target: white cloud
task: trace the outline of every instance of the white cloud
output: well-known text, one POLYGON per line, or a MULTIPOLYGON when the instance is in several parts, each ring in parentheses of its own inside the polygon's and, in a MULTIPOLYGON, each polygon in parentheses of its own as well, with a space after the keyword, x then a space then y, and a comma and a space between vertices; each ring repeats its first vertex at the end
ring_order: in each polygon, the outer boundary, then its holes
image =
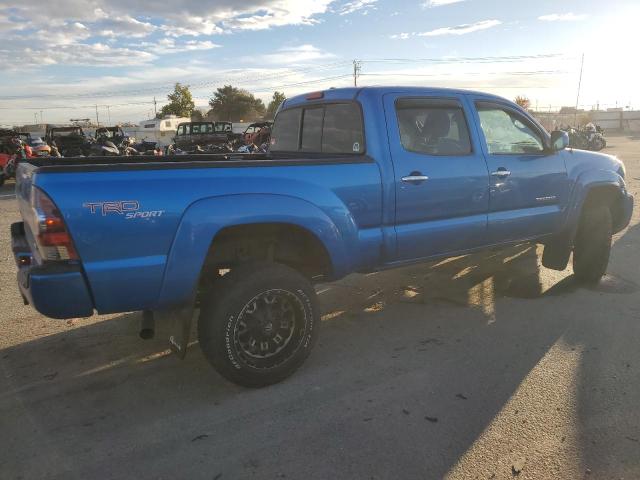
POLYGON ((423 3, 423 7, 427 8, 431 8, 458 3, 465 1, 466 0, 427 0, 423 3))
POLYGON ((315 17, 326 12, 329 5, 336 0, 273 0, 255 3, 264 3, 264 5, 248 9, 246 13, 233 15, 221 22, 226 28, 244 30, 262 30, 289 25, 312 25, 317 23, 318 21, 315 17))
POLYGON ((49 49, 36 49, 28 47, 12 51, 0 50, 0 63, 11 66, 26 67, 61 64, 72 66, 117 66, 138 65, 151 62, 156 56, 148 52, 126 48, 115 48, 106 44, 97 43, 93 44, 61 44, 49 49))
POLYGON ((180 20, 180 25, 170 24, 165 24, 160 27, 165 33, 167 35, 175 37, 186 36, 195 36, 221 34, 225 33, 224 30, 213 22, 201 17, 187 17, 180 20))
MULTIPOLYGON (((284 64, 291 65, 310 62, 310 61, 330 59, 335 57, 335 55, 324 51, 310 44, 305 44, 294 47, 283 47, 276 52, 271 54, 262 55, 260 58, 261 63, 274 64, 284 64)), ((243 57, 247 60, 251 59, 253 57, 243 57)))
MULTIPOLYGON (((158 56, 183 51, 209 50, 221 46, 208 37, 243 30, 262 30, 290 25, 311 25, 319 22, 318 16, 329 11, 330 4, 338 0, 217 0, 213 1, 191 0, 176 0, 172 2, 158 2, 154 0, 110 0, 108 4, 103 0, 58 0, 52 3, 39 0, 21 0, 19 6, 4 9, 0 0, 0 47, 10 58, 12 54, 26 62, 23 66, 59 64, 102 66, 116 64, 103 54, 103 47, 108 47, 116 59, 129 39, 138 39, 138 44, 127 46, 136 53, 131 55, 132 63, 150 62, 158 56), (177 40, 171 45, 146 40, 158 33, 177 40), (179 42, 180 37, 193 37, 191 41, 179 42), (28 37, 18 31, 34 32, 28 37), (91 60, 90 51, 95 53, 95 61, 91 60)), ((297 52, 288 52, 294 61, 304 61, 328 57, 325 52, 313 51, 302 46, 297 52)), ((266 61, 273 62, 281 61, 285 53, 277 52, 266 61)), ((377 0, 359 0, 363 8, 377 0)))
MULTIPOLYGON (((165 37, 154 43, 150 42, 145 42, 138 44, 138 48, 151 52, 158 55, 177 53, 188 51, 203 51, 221 47, 209 40, 204 41, 196 40, 190 40, 185 42, 177 43, 175 38, 165 37)), ((134 47, 132 44, 130 47, 134 47)))
POLYGON ((345 3, 338 11, 339 15, 347 15, 359 11, 364 10, 363 14, 366 14, 368 10, 367 9, 375 8, 375 4, 377 3, 377 0, 356 0, 345 3))
POLYGON ((405 40, 409 38, 412 34, 404 32, 402 33, 390 35, 391 40, 392 39, 396 39, 405 40))
MULTIPOLYGON (((59 0, 55 2, 44 2, 40 0, 22 0, 19 7, 14 7, 11 12, 35 24, 38 29, 47 29, 53 32, 57 26, 76 21, 84 23, 92 30, 107 36, 119 36, 141 38, 160 28, 169 36, 195 36, 220 34, 235 30, 262 30, 289 25, 311 25, 318 22, 317 16, 327 12, 330 4, 338 0, 219 0, 213 1, 191 0, 177 0, 170 2, 159 2, 155 0, 111 0, 107 3, 103 0, 59 0), (144 20, 151 14, 153 21, 144 20)), ((20 28, 23 21, 14 21, 0 10, 0 32, 20 28)), ((371 4, 376 0, 359 0, 351 3, 371 4)))
POLYGON ((585 19, 588 16, 585 14, 576 14, 569 12, 568 13, 560 14, 557 13, 539 16, 538 19, 542 21, 577 21, 585 19))
POLYGON ((100 35, 104 36, 119 37, 121 36, 135 38, 141 38, 148 35, 157 29, 157 27, 151 23, 138 20, 128 15, 118 17, 106 18, 98 23, 97 25, 100 29, 100 35))
POLYGON ((451 27, 444 27, 425 32, 418 33, 417 35, 429 37, 433 36, 454 35, 462 35, 492 28, 503 23, 495 19, 487 20, 477 22, 470 24, 463 24, 451 27))
POLYGON ((53 45, 70 45, 76 43, 77 41, 86 39, 91 36, 90 30, 83 24, 79 22, 73 22, 58 26, 54 29, 48 29, 44 28, 36 31, 35 34, 36 39, 46 44, 53 45))

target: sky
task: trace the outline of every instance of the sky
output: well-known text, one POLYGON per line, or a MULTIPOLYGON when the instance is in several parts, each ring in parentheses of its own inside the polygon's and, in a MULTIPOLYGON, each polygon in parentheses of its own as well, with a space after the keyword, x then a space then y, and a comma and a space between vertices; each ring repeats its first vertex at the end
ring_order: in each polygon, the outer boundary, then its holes
POLYGON ((637 24, 640 17, 640 2, 616 0, 606 2, 579 0, 550 1, 486 0, 177 0, 166 2, 155 0, 24 0, 12 3, 0 1, 0 125, 41 122, 62 123, 74 118, 99 118, 101 123, 138 122, 154 115, 154 96, 159 110, 176 81, 190 85, 197 106, 205 108, 214 90, 228 83, 249 90, 267 103, 274 90, 284 91, 287 96, 328 88, 353 85, 354 60, 359 61, 358 85, 409 85, 465 88, 495 93, 511 99, 525 94, 536 108, 546 110, 576 103, 582 55, 585 59, 578 103, 584 108, 640 107, 640 90, 637 86, 640 67, 632 51, 638 43, 637 24))

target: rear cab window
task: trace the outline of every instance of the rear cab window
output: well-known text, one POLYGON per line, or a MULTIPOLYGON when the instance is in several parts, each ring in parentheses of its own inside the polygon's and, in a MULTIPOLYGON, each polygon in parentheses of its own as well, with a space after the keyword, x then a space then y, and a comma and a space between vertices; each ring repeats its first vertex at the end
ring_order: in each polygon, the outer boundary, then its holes
POLYGON ((299 152, 337 154, 363 154, 365 150, 362 113, 359 104, 352 102, 332 103, 295 107, 280 111, 276 118, 271 137, 271 152, 299 152))

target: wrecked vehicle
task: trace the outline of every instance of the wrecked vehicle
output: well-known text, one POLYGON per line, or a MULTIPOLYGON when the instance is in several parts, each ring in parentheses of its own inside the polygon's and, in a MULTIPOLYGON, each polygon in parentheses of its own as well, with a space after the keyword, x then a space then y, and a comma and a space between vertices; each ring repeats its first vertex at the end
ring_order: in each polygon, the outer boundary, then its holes
POLYGON ((318 338, 320 312, 313 283, 337 280, 353 272, 370 272, 527 242, 544 245, 543 266, 563 271, 572 255, 575 280, 589 284, 597 283, 607 269, 613 234, 627 227, 633 211, 633 198, 626 188, 624 163, 611 155, 568 149, 568 134, 556 130, 550 134, 524 109, 498 96, 452 89, 397 87, 334 88, 286 99, 277 113, 268 154, 188 155, 156 158, 104 157, 78 159, 73 164, 55 159, 31 159, 19 165, 16 190, 23 221, 11 225, 12 247, 18 267, 18 284, 25 301, 47 317, 66 318, 143 310, 141 336, 150 337, 156 315, 175 321, 169 344, 182 358, 186 354, 194 313, 198 310, 198 341, 204 355, 220 374, 241 386, 260 387, 284 380, 303 364, 318 338))
POLYGON ((128 137, 119 125, 113 127, 100 127, 96 129, 94 136, 96 140, 100 140, 109 141, 115 144, 115 145, 119 145, 128 137))
POLYGON ((187 122, 179 124, 176 133, 174 140, 175 147, 182 150, 194 150, 197 146, 221 144, 229 141, 229 135, 231 131, 226 129, 226 122, 221 122, 220 129, 216 129, 216 122, 187 122))
POLYGON ((271 133, 271 129, 273 124, 272 122, 257 122, 249 125, 245 130, 242 135, 242 139, 247 146, 253 144, 257 145, 261 145, 265 143, 269 143, 271 133))
POLYGON ((55 146, 63 157, 78 156, 88 155, 91 147, 91 143, 80 126, 52 127, 47 126, 45 137, 45 141, 51 146, 55 146))

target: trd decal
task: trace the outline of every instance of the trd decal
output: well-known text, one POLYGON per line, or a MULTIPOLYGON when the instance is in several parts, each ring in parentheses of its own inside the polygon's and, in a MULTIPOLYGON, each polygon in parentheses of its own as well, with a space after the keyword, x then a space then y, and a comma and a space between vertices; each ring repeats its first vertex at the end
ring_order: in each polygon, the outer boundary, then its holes
POLYGON ((101 214, 102 216, 106 216, 111 213, 122 215, 127 219, 158 217, 162 216, 165 211, 163 210, 147 211, 140 211, 140 205, 138 201, 134 200, 130 200, 126 201, 94 202, 88 202, 83 204, 83 207, 89 209, 91 214, 101 214))

